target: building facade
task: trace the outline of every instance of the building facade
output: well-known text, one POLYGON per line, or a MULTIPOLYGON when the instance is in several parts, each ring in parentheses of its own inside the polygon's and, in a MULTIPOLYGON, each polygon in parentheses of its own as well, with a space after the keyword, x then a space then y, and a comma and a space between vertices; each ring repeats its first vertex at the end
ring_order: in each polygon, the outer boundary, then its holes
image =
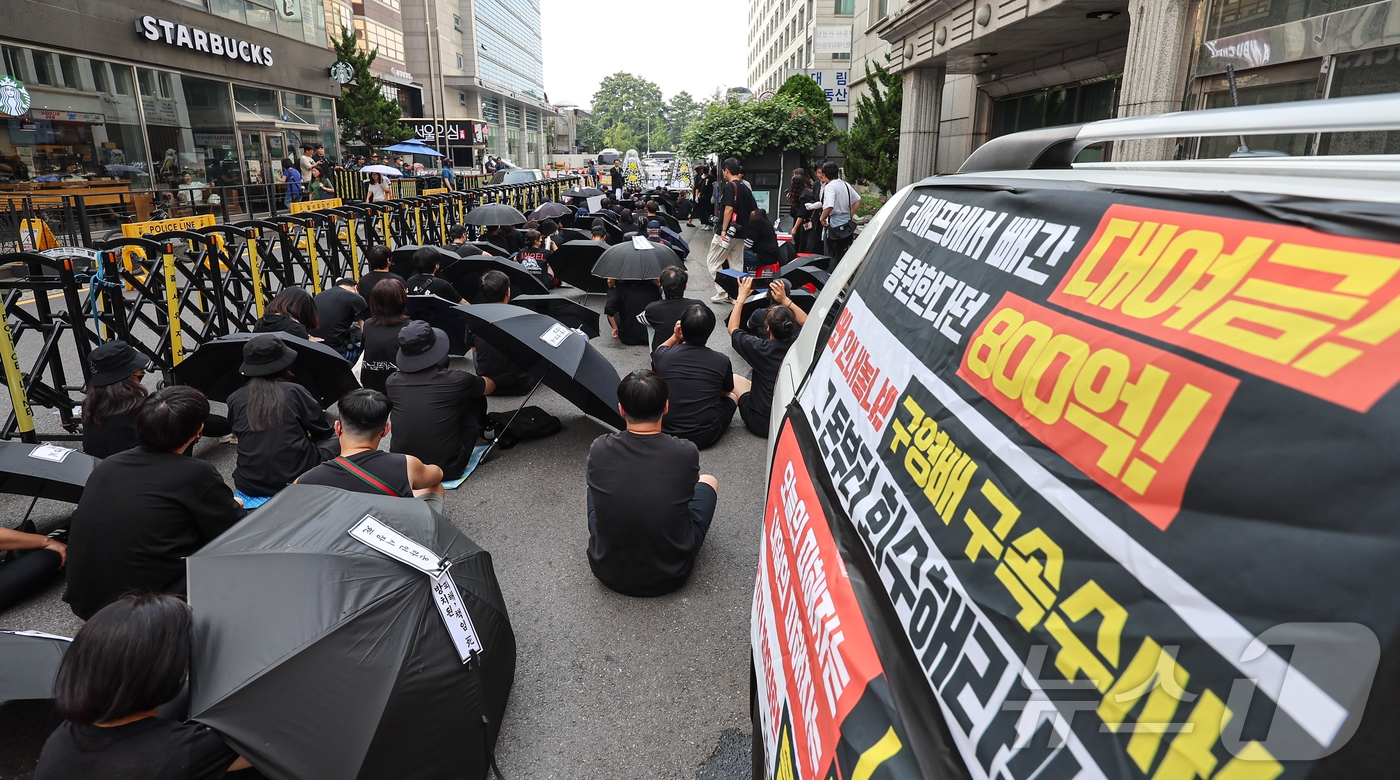
POLYGON ((0 152, 10 181, 51 177, 125 183, 135 190, 176 185, 188 174, 198 184, 257 184, 276 180, 282 159, 303 144, 324 144, 333 155, 338 143, 334 99, 341 89, 328 75, 335 57, 326 35, 327 14, 320 0, 286 0, 272 5, 128 0, 118 4, 99 0, 29 1, 0 4, 0 75, 20 81, 29 97, 29 105, 0 103, 0 152))
POLYGON ((591 113, 570 102, 554 104, 555 115, 549 119, 553 127, 551 152, 556 155, 579 154, 594 150, 585 149, 578 136, 579 121, 591 120, 591 113))
POLYGON ((748 87, 757 94, 778 89, 792 71, 848 71, 852 55, 852 37, 856 20, 856 0, 750 0, 748 20, 748 87))

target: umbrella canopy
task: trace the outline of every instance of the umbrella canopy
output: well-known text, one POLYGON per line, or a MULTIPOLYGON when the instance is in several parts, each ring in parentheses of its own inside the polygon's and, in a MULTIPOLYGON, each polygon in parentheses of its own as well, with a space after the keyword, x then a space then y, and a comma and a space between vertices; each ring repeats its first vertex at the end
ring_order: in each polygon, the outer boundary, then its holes
POLYGON ((833 260, 830 256, 819 254, 804 254, 798 256, 791 261, 783 265, 782 271, 790 267, 810 267, 829 272, 832 270, 833 260))
POLYGON ((608 289, 606 279, 593 275, 592 269, 604 252, 609 249, 608 244, 589 240, 565 242, 549 258, 549 265, 560 280, 578 289, 591 293, 606 293, 608 289))
POLYGON ((497 270, 504 272, 510 279, 512 295, 546 294, 550 291, 536 276, 519 263, 505 258, 486 255, 478 255, 460 259, 449 267, 442 269, 438 275, 457 289, 463 299, 474 303, 479 301, 480 277, 488 271, 497 270))
POLYGON ((559 295, 550 294, 546 295, 523 295, 511 298, 512 304, 552 317, 568 327, 582 330, 590 338, 597 338, 601 332, 599 328, 600 316, 597 311, 559 295))
MULTIPOLYGON (((420 272, 413 259, 414 254, 423 246, 413 245, 404 245, 392 250, 389 270, 399 275, 406 280, 420 272)), ((458 261, 460 257, 457 253, 447 248, 436 246, 429 246, 439 254, 439 266, 444 269, 458 261)))
POLYGON ((53 683, 63 656, 72 640, 68 638, 31 631, 0 631, 0 701, 15 700, 48 699, 52 698, 53 683))
POLYGON ((662 244, 648 241, 645 237, 635 237, 630 241, 614 245, 604 252, 592 269, 592 274, 606 279, 629 280, 646 280, 658 278, 666 266, 685 266, 672 249, 662 244))
MULTIPOLYGON (((244 344, 261 333, 235 333, 206 342, 174 369, 176 383, 190 386, 200 390, 212 401, 225 402, 230 394, 245 384, 246 378, 240 372, 244 344)), ((344 357, 326 345, 277 332, 287 346, 296 351, 297 357, 290 367, 293 381, 303 386, 316 398, 323 408, 327 408, 347 393, 361 386, 344 357)))
POLYGON ((75 450, 44 444, 37 445, 14 442, 0 442, 0 492, 68 502, 76 504, 81 498, 86 481, 100 459, 75 450))
POLYGON ((601 190, 591 187, 586 187, 567 190, 560 194, 562 198, 581 198, 586 199, 590 197, 595 197, 605 195, 601 190))
POLYGON ((552 202, 548 202, 538 207, 528 215, 529 220, 539 220, 557 218, 574 213, 572 209, 560 203, 552 202))
MULTIPOLYGON (((773 304, 769 291, 766 288, 760 292, 753 293, 744 301, 741 316, 741 325, 746 325, 755 311, 766 309, 773 304)), ((816 300, 816 296, 806 290, 796 289, 789 292, 789 298, 805 312, 810 312, 816 300)))
POLYGON ((362 167, 359 172, 367 176, 372 173, 378 173, 385 176, 400 177, 405 176, 399 169, 392 166, 379 164, 362 167))
POLYGON ((778 276, 789 281, 794 288, 799 288, 811 283, 819 292, 829 280, 830 274, 814 265, 798 265, 790 264, 780 269, 778 276))
POLYGON ((444 157, 445 155, 428 146, 424 143, 415 139, 411 139, 385 148, 384 147, 383 151, 401 154, 418 154, 436 157, 444 157))
POLYGON ((212 726, 262 773, 273 780, 319 780, 484 777, 514 677, 517 646, 489 555, 420 500, 363 494, 319 486, 292 485, 187 560, 188 593, 195 624, 191 665, 191 719, 212 726), (391 557, 375 540, 389 538, 419 555, 391 557), (439 597, 458 604, 450 630, 439 597), (462 657, 472 635, 479 650, 462 657), (444 560, 451 564, 439 579, 434 576, 444 560))
POLYGON ((625 428, 625 422, 618 411, 616 389, 620 379, 613 365, 588 342, 587 337, 571 330, 551 317, 517 306, 505 304, 482 304, 458 307, 466 317, 474 335, 479 336, 532 376, 543 376, 543 382, 585 413, 619 429, 625 428))
POLYGON ((462 220, 464 224, 481 226, 500 225, 516 225, 523 224, 528 220, 520 211, 509 205, 500 203, 490 203, 477 206, 471 209, 462 220))

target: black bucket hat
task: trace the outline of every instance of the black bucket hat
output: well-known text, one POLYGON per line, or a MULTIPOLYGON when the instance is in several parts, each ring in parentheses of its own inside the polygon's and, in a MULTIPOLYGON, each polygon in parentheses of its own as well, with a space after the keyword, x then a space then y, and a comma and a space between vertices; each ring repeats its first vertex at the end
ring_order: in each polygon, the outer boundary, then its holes
POLYGON ((297 353, 286 345, 279 336, 271 334, 262 334, 251 339, 243 345, 243 361, 239 372, 245 377, 259 377, 279 374, 295 361, 297 353))
POLYGON ((120 340, 112 340, 94 349, 89 355, 89 364, 91 371, 90 384, 95 387, 107 386, 120 382, 138 371, 146 370, 150 365, 150 360, 125 342, 120 340))
POLYGON ((444 331, 431 327, 426 321, 414 320, 404 325, 398 335, 399 347, 396 358, 396 364, 399 371, 409 373, 431 368, 441 362, 448 355, 449 341, 444 331))

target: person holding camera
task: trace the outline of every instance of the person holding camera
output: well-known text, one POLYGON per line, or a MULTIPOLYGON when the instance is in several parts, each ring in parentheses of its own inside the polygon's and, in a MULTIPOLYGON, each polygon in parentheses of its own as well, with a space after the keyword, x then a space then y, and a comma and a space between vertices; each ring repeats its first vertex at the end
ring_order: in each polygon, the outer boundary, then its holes
POLYGON ((708 272, 718 293, 710 299, 716 302, 724 302, 730 299, 713 279, 727 261, 730 268, 743 269, 744 241, 749 220, 758 207, 748 184, 743 179, 742 169, 735 157, 724 160, 722 168, 723 182, 720 189, 721 218, 706 261, 708 272))

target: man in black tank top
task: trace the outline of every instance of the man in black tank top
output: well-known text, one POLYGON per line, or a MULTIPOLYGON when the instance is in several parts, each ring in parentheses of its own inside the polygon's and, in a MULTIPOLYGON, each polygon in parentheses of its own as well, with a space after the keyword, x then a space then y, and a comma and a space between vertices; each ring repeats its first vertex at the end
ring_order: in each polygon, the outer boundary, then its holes
POLYGON ((360 387, 339 400, 340 420, 334 424, 341 446, 341 456, 307 471, 295 481, 299 484, 323 485, 363 493, 421 498, 439 514, 443 513, 444 490, 442 484, 443 473, 440 467, 426 464, 412 455, 379 451, 378 446, 390 427, 388 420, 393 407, 392 403, 382 392, 360 387))

